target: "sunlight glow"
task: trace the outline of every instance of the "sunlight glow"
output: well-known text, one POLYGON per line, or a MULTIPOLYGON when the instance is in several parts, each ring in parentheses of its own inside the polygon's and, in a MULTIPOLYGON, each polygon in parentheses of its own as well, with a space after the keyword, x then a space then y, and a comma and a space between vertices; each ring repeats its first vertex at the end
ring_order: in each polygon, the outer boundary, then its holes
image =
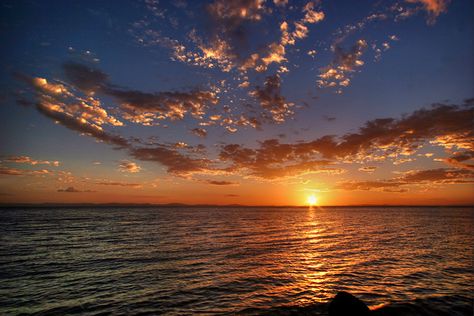
POLYGON ((310 195, 309 197, 308 195, 307 202, 310 206, 313 206, 317 204, 318 200, 316 196, 314 195, 310 195))

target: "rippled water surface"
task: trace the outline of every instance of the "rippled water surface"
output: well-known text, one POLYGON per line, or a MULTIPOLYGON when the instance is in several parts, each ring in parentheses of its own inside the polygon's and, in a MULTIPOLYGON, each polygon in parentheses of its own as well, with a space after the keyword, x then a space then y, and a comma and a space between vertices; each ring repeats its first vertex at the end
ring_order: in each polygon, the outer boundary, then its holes
POLYGON ((241 313, 246 314, 283 313, 291 307, 313 308, 323 314, 323 306, 337 291, 346 290, 361 298, 370 305, 408 303, 444 311, 448 314, 472 314, 474 229, 474 210, 470 208, 328 208, 322 209, 202 208, 53 208, 49 209, 0 209, 0 314, 42 313, 62 315, 75 313, 88 315, 105 314, 123 315, 167 314, 172 315, 241 313))

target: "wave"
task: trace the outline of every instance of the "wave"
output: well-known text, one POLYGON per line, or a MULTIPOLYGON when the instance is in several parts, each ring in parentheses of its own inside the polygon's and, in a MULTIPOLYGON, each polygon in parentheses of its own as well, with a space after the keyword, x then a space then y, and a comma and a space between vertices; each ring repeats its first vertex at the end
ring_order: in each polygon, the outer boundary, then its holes
MULTIPOLYGON (((470 316, 474 315, 474 297, 469 298, 465 296, 455 295, 453 296, 440 296, 421 299, 415 299, 409 302, 392 302, 385 305, 372 308, 370 315, 377 316, 470 316)), ((314 304, 303 306, 281 306, 269 308, 247 308, 235 313, 239 315, 262 315, 292 316, 301 315, 328 316, 329 303, 314 303, 314 304)))

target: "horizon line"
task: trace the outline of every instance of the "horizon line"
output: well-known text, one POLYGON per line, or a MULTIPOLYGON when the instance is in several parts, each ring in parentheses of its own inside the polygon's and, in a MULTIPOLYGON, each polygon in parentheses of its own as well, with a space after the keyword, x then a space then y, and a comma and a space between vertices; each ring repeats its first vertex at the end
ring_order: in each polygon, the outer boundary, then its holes
POLYGON ((115 202, 107 203, 67 203, 45 202, 40 203, 0 203, 0 208, 36 207, 38 208, 45 207, 203 207, 235 207, 258 208, 339 208, 362 207, 443 207, 474 207, 474 204, 358 204, 336 205, 316 205, 312 206, 306 205, 258 205, 236 204, 237 203, 229 204, 210 204, 204 203, 194 204, 180 203, 176 202, 170 203, 113 203, 115 202))

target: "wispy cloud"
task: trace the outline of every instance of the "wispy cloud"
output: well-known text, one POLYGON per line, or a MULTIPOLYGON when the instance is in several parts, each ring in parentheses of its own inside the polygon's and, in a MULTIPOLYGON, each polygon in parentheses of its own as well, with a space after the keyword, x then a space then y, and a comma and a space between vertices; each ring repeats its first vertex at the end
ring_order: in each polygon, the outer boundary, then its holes
POLYGON ((42 164, 54 166, 56 167, 59 166, 60 162, 55 160, 54 161, 44 160, 36 160, 28 156, 9 156, 4 159, 5 162, 19 163, 22 164, 38 165, 42 164))
POLYGON ((58 189, 57 192, 70 193, 79 193, 84 192, 89 193, 94 192, 96 191, 90 190, 79 190, 71 186, 64 189, 58 189))
POLYGON ((335 186, 335 189, 349 190, 350 191, 354 190, 371 191, 369 190, 392 192, 406 192, 410 186, 419 185, 429 187, 434 185, 457 184, 470 184, 474 183, 474 171, 470 170, 446 168, 437 168, 439 169, 416 170, 406 172, 403 176, 392 179, 385 180, 363 181, 350 181, 342 182, 335 186))

